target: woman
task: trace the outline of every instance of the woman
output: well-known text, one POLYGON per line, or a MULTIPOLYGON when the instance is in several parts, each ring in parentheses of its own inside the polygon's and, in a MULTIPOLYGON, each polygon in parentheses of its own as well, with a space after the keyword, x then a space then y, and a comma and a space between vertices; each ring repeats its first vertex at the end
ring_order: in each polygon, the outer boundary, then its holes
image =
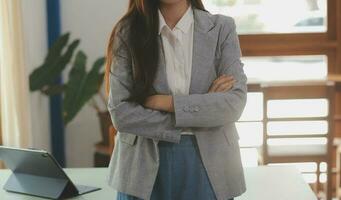
POLYGON ((107 52, 106 77, 109 110, 113 124, 118 132, 112 157, 109 166, 108 184, 118 191, 117 200, 136 200, 141 199, 150 200, 227 200, 242 194, 246 189, 235 123, 239 118, 246 104, 247 80, 243 70, 243 64, 240 60, 241 54, 235 23, 232 17, 220 15, 212 15, 204 9, 201 0, 130 0, 128 11, 115 26, 110 38, 107 52))

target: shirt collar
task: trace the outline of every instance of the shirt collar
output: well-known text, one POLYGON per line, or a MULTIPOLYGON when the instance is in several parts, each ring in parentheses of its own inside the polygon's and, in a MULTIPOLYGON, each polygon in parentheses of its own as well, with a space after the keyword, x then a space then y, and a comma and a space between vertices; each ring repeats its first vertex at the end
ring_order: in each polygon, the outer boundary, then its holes
MULTIPOLYGON (((191 6, 191 4, 185 13, 178 22, 175 26, 174 28, 177 28, 183 32, 186 33, 189 31, 190 27, 190 26, 194 20, 193 11, 191 6)), ((165 25, 166 26, 169 28, 165 21, 165 20, 160 10, 158 8, 159 20, 159 35, 161 32, 165 25)))

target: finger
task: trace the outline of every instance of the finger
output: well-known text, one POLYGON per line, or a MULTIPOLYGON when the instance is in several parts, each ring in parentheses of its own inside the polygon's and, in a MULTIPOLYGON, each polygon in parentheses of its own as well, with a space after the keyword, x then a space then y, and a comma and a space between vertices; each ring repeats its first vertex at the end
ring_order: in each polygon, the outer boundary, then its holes
POLYGON ((223 79, 229 79, 229 80, 233 78, 234 77, 226 74, 224 74, 218 77, 218 78, 213 81, 213 83, 216 83, 222 80, 223 79))
POLYGON ((214 83, 216 84, 212 87, 215 92, 219 86, 223 84, 226 84, 234 80, 233 78, 231 79, 222 79, 221 81, 214 83))
POLYGON ((212 86, 214 84, 218 84, 224 81, 225 80, 229 80, 233 78, 229 76, 228 76, 224 74, 225 75, 222 75, 216 79, 212 82, 212 86))
POLYGON ((230 90, 233 86, 234 85, 230 85, 230 86, 226 88, 222 91, 220 92, 226 92, 230 90))
POLYGON ((235 79, 231 76, 224 76, 224 77, 216 81, 215 84, 220 84, 224 83, 228 81, 234 80, 235 79))
POLYGON ((233 84, 230 84, 225 87, 219 90, 218 92, 225 92, 229 90, 233 87, 233 84))
POLYGON ((221 75, 216 79, 213 81, 210 87, 209 92, 211 92, 215 90, 218 85, 222 82, 230 80, 233 80, 234 79, 232 75, 223 74, 221 75))
POLYGON ((227 82, 219 85, 217 89, 215 90, 218 92, 226 90, 228 88, 229 88, 234 84, 235 80, 233 80, 228 82, 227 82))
POLYGON ((214 91, 216 90, 218 86, 227 82, 234 80, 233 78, 229 77, 224 77, 226 78, 222 78, 213 83, 212 88, 214 91))
POLYGON ((236 81, 235 79, 233 82, 232 80, 232 84, 231 82, 227 88, 224 88, 226 89, 222 91, 225 91, 230 90, 234 85, 236 81))
POLYGON ((231 84, 228 83, 223 83, 225 84, 221 84, 216 88, 215 92, 220 92, 226 88, 231 84))

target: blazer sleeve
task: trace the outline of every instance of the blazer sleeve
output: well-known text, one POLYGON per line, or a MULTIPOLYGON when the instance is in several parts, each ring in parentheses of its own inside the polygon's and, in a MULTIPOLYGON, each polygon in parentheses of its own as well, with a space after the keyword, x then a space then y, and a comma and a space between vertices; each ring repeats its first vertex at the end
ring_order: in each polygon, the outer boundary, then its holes
POLYGON ((186 127, 190 126, 195 127, 210 127, 221 126, 227 123, 238 121, 245 107, 247 99, 247 78, 243 69, 244 64, 241 62, 240 58, 242 54, 241 51, 238 36, 236 30, 236 25, 234 19, 231 17, 224 26, 231 26, 230 30, 226 37, 224 36, 223 42, 221 44, 221 53, 220 60, 218 63, 219 68, 218 72, 219 76, 223 74, 228 74, 233 76, 236 81, 231 89, 225 92, 216 92, 201 94, 180 95, 178 94, 173 95, 174 110, 175 110, 176 127, 186 127), (188 112, 191 108, 195 110, 195 112, 188 112))
POLYGON ((116 130, 122 133, 126 132, 145 137, 158 140, 163 140, 165 141, 179 143, 181 136, 181 132, 182 128, 178 128, 174 126, 175 124, 174 113, 160 111, 147 108, 137 103, 125 101, 130 95, 133 86, 132 71, 132 61, 128 46, 120 35, 116 33, 115 41, 113 47, 113 62, 111 67, 109 76, 110 78, 110 89, 107 107, 111 116, 111 119, 116 130))

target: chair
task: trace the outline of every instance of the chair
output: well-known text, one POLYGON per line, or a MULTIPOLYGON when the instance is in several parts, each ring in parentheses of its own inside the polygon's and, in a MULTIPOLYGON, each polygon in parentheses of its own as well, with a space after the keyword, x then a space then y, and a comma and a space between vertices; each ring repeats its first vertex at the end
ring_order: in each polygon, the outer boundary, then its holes
POLYGON ((327 200, 331 200, 332 196, 332 153, 334 129, 333 121, 334 113, 334 82, 330 81, 323 81, 319 82, 300 82, 290 83, 264 84, 260 87, 263 92, 264 102, 264 111, 263 142, 261 164, 265 165, 271 163, 284 163, 307 162, 317 162, 317 182, 312 186, 316 194, 322 190, 325 192, 327 200), (319 98, 327 99, 328 105, 328 113, 326 116, 312 117, 269 117, 268 114, 269 110, 268 103, 272 100, 307 99, 321 99, 319 98), (306 120, 326 120, 328 127, 326 134, 306 134, 286 134, 285 133, 277 134, 269 133, 268 126, 272 122, 306 121, 306 120), (315 139, 322 138, 326 139, 326 144, 307 144, 293 145, 291 141, 288 145, 269 145, 269 141, 274 143, 280 141, 277 139, 285 139, 289 140, 296 139, 296 141, 303 140, 309 138, 315 139), (321 172, 320 165, 321 162, 327 162, 327 169, 326 174, 327 176, 326 189, 321 188, 321 183, 320 176, 321 172))

